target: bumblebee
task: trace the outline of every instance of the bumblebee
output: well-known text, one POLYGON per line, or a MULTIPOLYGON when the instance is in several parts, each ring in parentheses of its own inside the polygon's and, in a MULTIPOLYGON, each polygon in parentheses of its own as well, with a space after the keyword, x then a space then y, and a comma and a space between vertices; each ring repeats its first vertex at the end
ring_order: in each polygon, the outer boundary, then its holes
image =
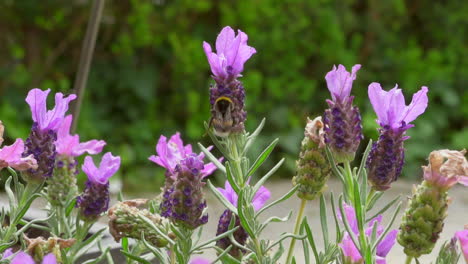
POLYGON ((209 127, 213 126, 215 135, 222 137, 227 137, 232 130, 235 124, 232 113, 234 109, 234 105, 233 101, 229 98, 224 96, 220 96, 215 102, 211 110, 212 116, 209 123, 209 127))

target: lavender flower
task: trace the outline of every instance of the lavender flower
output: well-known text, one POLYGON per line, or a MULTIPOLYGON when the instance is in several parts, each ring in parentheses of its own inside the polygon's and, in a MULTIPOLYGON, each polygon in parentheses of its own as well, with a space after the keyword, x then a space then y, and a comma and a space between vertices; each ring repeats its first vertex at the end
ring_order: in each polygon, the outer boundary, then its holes
MULTIPOLYGON (((24 152, 24 143, 21 139, 17 139, 12 145, 8 146, 3 146, 0 150, 0 170, 6 167, 11 167, 17 170, 22 171, 30 169, 37 169, 37 162, 32 155, 26 157, 22 157, 22 153, 24 152)), ((4 127, 0 120, 0 146, 3 141, 3 137, 4 127)))
POLYGON ((466 230, 456 232, 455 237, 459 240, 466 263, 468 263, 468 229, 464 229, 466 230))
POLYGON ((33 154, 38 163, 38 169, 29 169, 26 175, 28 179, 35 180, 51 177, 54 167, 56 152, 56 148, 54 144, 57 138, 57 130, 62 122, 65 114, 68 109, 69 102, 75 99, 76 95, 72 94, 65 98, 62 93, 57 93, 55 96, 55 107, 51 110, 47 111, 46 104, 46 100, 50 90, 43 91, 39 89, 32 89, 28 94, 26 101, 29 105, 32 113, 33 124, 30 135, 26 141, 26 149, 23 154, 24 158, 33 154))
MULTIPOLYGON (((11 264, 34 264, 36 263, 32 257, 26 253, 21 251, 20 251, 13 257, 10 263, 11 264)), ((56 258, 54 254, 50 253, 43 257, 42 264, 57 264, 57 262, 56 258)), ((13 253, 12 249, 7 249, 4 254, 2 258, 2 260, 7 258, 13 255, 13 253)))
MULTIPOLYGON (((252 206, 256 211, 263 207, 266 202, 271 196, 270 191, 262 185, 255 195, 252 201, 252 206)), ((221 216, 219 220, 216 236, 228 231, 229 225, 233 216, 232 212, 229 210, 225 210, 221 216)), ((237 203, 238 197, 236 193, 231 186, 228 181, 225 181, 225 189, 219 188, 218 189, 227 200, 232 204, 237 207, 237 203)), ((241 245, 245 245, 248 235, 247 233, 240 224, 239 218, 236 218, 235 226, 239 227, 233 234, 235 240, 241 245)), ((216 244, 219 248, 225 249, 231 245, 231 242, 228 236, 217 241, 216 244)), ((237 258, 241 257, 241 254, 244 253, 241 249, 233 245, 229 253, 232 256, 237 258)))
POLYGON ((86 157, 82 169, 88 177, 85 188, 81 196, 77 197, 77 205, 81 210, 82 216, 90 220, 95 219, 108 209, 109 203, 109 178, 116 173, 120 166, 120 157, 115 157, 108 151, 102 158, 102 160, 98 168, 94 165, 93 159, 89 156, 86 157))
MULTIPOLYGON (((395 243, 396 238, 398 231, 395 229, 389 232, 382 240, 377 246, 376 251, 376 264, 386 264, 385 258, 395 243)), ((363 259, 360 253, 354 244, 349 234, 346 231, 342 241, 339 245, 342 249, 345 257, 351 264, 358 264, 363 263, 363 259)), ((354 208, 344 203, 345 215, 346 219, 350 226, 353 233, 357 236, 359 235, 358 225, 354 208)), ((382 218, 382 214, 373 219, 369 222, 368 227, 365 231, 365 235, 369 238, 372 234, 374 224, 377 222, 377 236, 379 236, 384 232, 384 228, 381 224, 382 218)))
POLYGON ((160 206, 162 216, 171 218, 175 221, 184 221, 183 218, 190 216, 184 214, 182 206, 179 200, 186 201, 185 194, 188 198, 192 194, 197 198, 189 201, 199 205, 200 209, 191 208, 195 211, 190 213, 192 218, 187 225, 194 227, 198 225, 198 220, 195 219, 198 214, 201 214, 206 207, 201 190, 202 185, 203 187, 202 179, 211 174, 217 167, 212 163, 203 164, 203 158, 206 156, 202 153, 197 155, 192 150, 191 144, 185 145, 180 137, 180 133, 176 133, 167 141, 166 136, 161 136, 156 147, 157 156, 153 155, 148 159, 166 169, 166 180, 164 186, 162 202, 160 206), (174 201, 179 207, 180 213, 174 211, 174 201), (194 180, 190 185, 187 179, 192 179, 194 180), (184 188, 177 191, 177 188, 184 188), (185 165, 181 166, 182 162, 185 165), (192 168, 189 166, 195 166, 192 168))
POLYGON ((373 144, 372 148, 367 161, 368 177, 374 189, 382 191, 388 189, 391 183, 397 179, 401 173, 404 162, 404 141, 410 137, 405 136, 406 130, 414 126, 409 124, 425 111, 428 103, 428 98, 427 96, 428 88, 423 86, 420 91, 413 95, 413 98, 410 104, 406 107, 404 97, 400 89, 396 86, 388 92, 382 90, 380 84, 376 83, 370 83, 368 91, 370 100, 378 118, 377 121, 381 127, 379 130, 380 135, 378 141, 373 144))
POLYGON ((217 53, 212 52, 211 46, 206 42, 203 43, 203 47, 212 71, 214 79, 216 83, 210 88, 211 118, 210 124, 213 125, 215 134, 222 137, 228 136, 231 132, 238 133, 244 131, 244 124, 246 117, 246 111, 244 110, 245 92, 243 85, 237 78, 242 76, 241 74, 244 64, 256 51, 254 48, 247 45, 248 38, 246 34, 238 29, 237 37, 232 27, 226 26, 219 34, 216 41, 216 49, 217 53))
POLYGON ((106 143, 102 140, 91 140, 80 144, 79 135, 70 135, 70 129, 72 121, 72 115, 67 115, 57 129, 57 139, 55 143, 57 154, 55 162, 55 166, 52 177, 47 180, 48 186, 48 194, 50 202, 55 205, 63 205, 68 201, 69 197, 76 197, 77 193, 76 178, 76 174, 78 174, 77 162, 74 158, 87 152, 89 154, 97 154, 101 152, 106 143))
POLYGON ((361 65, 353 65, 351 73, 347 72, 343 65, 339 65, 338 68, 334 67, 325 77, 327 85, 333 100, 327 100, 329 107, 324 113, 323 120, 325 127, 325 142, 331 149, 335 155, 335 159, 339 162, 350 161, 354 159, 354 156, 360 142, 363 138, 360 112, 358 108, 352 104, 355 96, 350 96, 353 81, 356 79, 356 72, 360 69, 361 65))

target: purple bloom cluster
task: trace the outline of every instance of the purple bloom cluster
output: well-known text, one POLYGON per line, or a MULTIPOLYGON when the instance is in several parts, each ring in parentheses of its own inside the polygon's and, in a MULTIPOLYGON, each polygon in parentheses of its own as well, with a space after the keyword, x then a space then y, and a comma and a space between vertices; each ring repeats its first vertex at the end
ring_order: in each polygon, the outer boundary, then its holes
POLYGON ((109 205, 109 178, 116 173, 120 166, 120 157, 115 157, 109 152, 104 155, 98 168, 94 165, 93 159, 89 156, 86 157, 82 168, 88 178, 86 182, 86 186, 82 194, 77 199, 77 207, 80 208, 82 216, 88 219, 95 219, 108 209, 109 205))
POLYGON ((29 179, 39 180, 51 177, 54 168, 56 155, 56 147, 54 143, 57 139, 57 131, 64 118, 65 114, 68 109, 69 102, 75 99, 76 95, 72 94, 65 98, 62 93, 57 93, 55 96, 55 107, 51 110, 47 111, 46 104, 47 97, 50 92, 50 89, 43 91, 39 89, 32 89, 28 94, 26 101, 29 105, 32 113, 33 124, 30 135, 26 141, 26 148, 23 154, 23 157, 27 157, 31 155, 37 160, 38 165, 37 169, 29 169, 26 174, 29 179))
POLYGON ((175 133, 168 142, 166 136, 161 136, 156 146, 156 151, 158 155, 153 155, 148 159, 159 165, 166 169, 166 177, 165 186, 163 192, 163 200, 160 206, 162 216, 169 218, 173 221, 193 230, 201 225, 206 223, 209 215, 203 214, 206 207, 206 202, 203 195, 202 188, 204 185, 203 178, 211 174, 216 168, 213 163, 204 164, 203 160, 205 156, 203 153, 197 154, 193 153, 191 144, 184 145, 179 133, 175 133))
MULTIPOLYGON (((386 264, 385 258, 395 243, 396 238, 398 230, 394 229, 389 232, 382 240, 377 246, 376 251, 376 264, 386 264)), ((339 245, 342 249, 344 255, 347 260, 352 264, 363 263, 363 259, 360 253, 354 244, 349 234, 345 233, 341 243, 339 245)), ((344 206, 347 221, 350 225, 351 229, 356 236, 360 236, 359 235, 358 225, 354 208, 350 206, 345 203, 344 206)), ((382 214, 373 219, 369 222, 368 227, 365 231, 365 235, 369 238, 372 234, 374 223, 377 222, 377 236, 379 236, 384 232, 384 228, 381 224, 382 218, 382 214)))
POLYGON ((389 91, 384 91, 378 83, 371 83, 368 91, 370 100, 378 118, 377 121, 380 126, 379 132, 380 136, 377 142, 374 142, 367 161, 368 175, 369 180, 372 184, 374 189, 382 191, 388 189, 393 181, 397 180, 401 173, 404 162, 404 141, 410 137, 404 135, 407 130, 414 126, 409 123, 413 121, 424 112, 428 104, 427 87, 422 87, 420 91, 413 95, 412 102, 406 107, 404 97, 401 91, 397 86, 389 91))
POLYGON ((327 100, 329 107, 324 113, 323 120, 325 127, 325 142, 333 151, 338 162, 349 161, 353 159, 360 142, 363 138, 362 131, 361 118, 359 110, 356 106, 352 106, 354 97, 350 95, 353 81, 356 79, 356 72, 360 69, 360 65, 353 66, 351 73, 347 72, 343 65, 339 65, 338 68, 334 67, 326 76, 327 85, 333 100, 327 100))
POLYGON ((254 48, 247 45, 248 38, 246 34, 238 29, 237 37, 232 27, 226 26, 219 34, 216 41, 216 53, 212 52, 211 46, 206 42, 203 43, 203 47, 212 71, 216 84, 210 88, 211 122, 217 135, 223 137, 228 136, 231 132, 238 133, 244 131, 244 123, 246 119, 246 111, 244 110, 245 92, 243 85, 237 78, 242 76, 241 73, 243 70, 244 64, 256 51, 254 48))
MULTIPOLYGON (((263 207, 266 202, 271 196, 271 194, 269 190, 262 185, 254 196, 252 203, 254 210, 258 210, 263 207)), ((230 210, 225 210, 221 216, 219 220, 216 236, 228 231, 229 227, 233 214, 230 210)), ((228 201, 232 204, 237 207, 238 196, 231 186, 228 181, 225 181, 225 189, 219 188, 218 189, 228 201)), ((239 227, 233 234, 234 239, 241 245, 245 245, 248 237, 248 234, 241 225, 239 219, 236 216, 235 227, 239 227)), ((229 238, 225 237, 217 241, 216 245, 224 250, 232 244, 229 238)), ((234 257, 241 257, 241 254, 244 253, 241 249, 233 245, 232 249, 230 250, 229 254, 234 257)))

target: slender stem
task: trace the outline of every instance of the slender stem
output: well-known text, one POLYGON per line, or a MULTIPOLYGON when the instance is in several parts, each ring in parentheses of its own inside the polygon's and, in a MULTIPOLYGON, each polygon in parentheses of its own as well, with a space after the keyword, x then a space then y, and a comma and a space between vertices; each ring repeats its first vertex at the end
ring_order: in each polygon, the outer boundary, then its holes
POLYGON ((407 256, 406 259, 405 264, 410 264, 412 261, 413 257, 409 256, 407 256))
POLYGON ((259 242, 257 238, 255 238, 257 237, 253 238, 253 241, 255 245, 256 249, 256 255, 259 262, 259 263, 263 263, 263 253, 259 242))
POLYGON ((347 202, 352 202, 354 199, 354 185, 352 169, 351 169, 349 161, 345 161, 347 162, 344 162, 345 174, 344 176, 346 184, 345 188, 347 189, 348 199, 349 201, 347 202))
POLYGON ((171 246, 170 253, 170 262, 171 264, 175 264, 176 262, 175 250, 175 246, 171 246))
POLYGON ((80 111, 80 109, 87 81, 95 45, 98 31, 104 7, 105 0, 95 0, 93 3, 84 41, 83 42, 78 69, 74 84, 74 89, 77 94, 77 101, 73 104, 73 108, 72 112, 73 116, 72 133, 76 130, 77 123, 80 111))
POLYGON ((232 155, 233 160, 231 161, 234 166, 236 177, 234 177, 237 181, 237 183, 241 189, 244 187, 244 177, 241 166, 241 157, 239 156, 239 152, 237 148, 237 140, 236 135, 232 135, 227 138, 229 139, 230 151, 232 155))
MULTIPOLYGON (((307 200, 305 199, 301 199, 301 202, 298 214, 296 220, 294 230, 294 235, 298 235, 303 216, 304 211, 307 200)), ((290 244, 286 261, 286 264, 292 263, 291 262, 293 255, 296 239, 293 237, 291 240, 290 244)))

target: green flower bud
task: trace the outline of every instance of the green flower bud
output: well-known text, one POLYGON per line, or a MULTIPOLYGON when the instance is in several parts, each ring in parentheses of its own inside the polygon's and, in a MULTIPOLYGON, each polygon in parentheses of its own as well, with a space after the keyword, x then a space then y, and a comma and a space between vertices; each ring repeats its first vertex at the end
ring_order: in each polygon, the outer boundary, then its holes
POLYGON ((297 194, 300 199, 312 200, 320 196, 326 187, 326 183, 331 173, 331 167, 326 157, 324 140, 323 125, 321 117, 318 117, 313 120, 308 119, 305 131, 305 136, 301 145, 301 149, 297 163, 297 174, 293 178, 293 185, 298 185, 299 186, 297 194))
POLYGON ((146 209, 141 209, 138 207, 147 207, 148 200, 144 199, 138 199, 134 200, 126 201, 118 203, 108 211, 110 233, 118 243, 122 237, 127 237, 137 239, 141 239, 142 233, 143 233, 146 241, 157 247, 163 247, 167 245, 168 241, 160 236, 151 226, 141 218, 143 216, 152 221, 154 225, 167 234, 171 238, 175 237, 173 233, 169 231, 169 221, 157 214, 152 213, 146 209))
POLYGON ((53 171, 52 177, 47 179, 48 186, 47 193, 50 201, 52 205, 59 206, 64 206, 69 200, 74 198, 78 195, 78 191, 76 181, 76 176, 78 173, 77 163, 75 159, 71 156, 59 155, 55 162, 55 167, 53 171))

